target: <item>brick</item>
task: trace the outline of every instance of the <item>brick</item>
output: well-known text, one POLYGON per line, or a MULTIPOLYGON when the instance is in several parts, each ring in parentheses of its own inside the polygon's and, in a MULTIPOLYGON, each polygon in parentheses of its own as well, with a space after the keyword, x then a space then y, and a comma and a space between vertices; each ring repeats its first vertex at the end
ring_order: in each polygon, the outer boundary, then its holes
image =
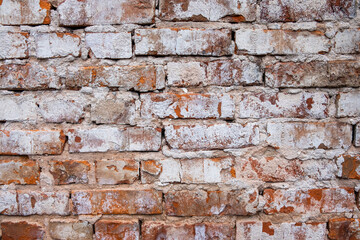
POLYGON ((360 39, 360 30, 358 29, 347 29, 337 33, 334 38, 335 43, 334 46, 333 50, 334 48, 335 53, 344 54, 352 54, 359 53, 360 51, 360 43, 359 45, 360 39))
POLYGON ((314 32, 302 31, 280 30, 246 29, 236 30, 236 45, 239 54, 244 53, 248 54, 261 55, 269 54, 274 55, 282 55, 305 54, 319 54, 329 52, 330 46, 329 41, 322 32, 318 31, 314 32))
POLYGON ((358 123, 355 128, 355 134, 354 145, 358 147, 360 147, 360 124, 358 123))
POLYGON ((126 1, 120 0, 106 0, 100 2, 96 0, 86 0, 82 1, 72 0, 65 0, 59 5, 58 10, 60 18, 60 25, 67 26, 78 26, 101 25, 124 24, 130 23, 147 24, 154 22, 155 12, 155 0, 147 0, 149 1, 137 0, 126 1))
POLYGON ((302 213, 313 214, 326 213, 349 212, 355 211, 355 196, 354 189, 348 188, 328 188, 326 189, 311 189, 307 190, 295 189, 279 189, 275 190, 271 189, 265 189, 263 194, 265 201, 264 212, 268 214, 287 213, 285 214, 296 213, 302 213))
POLYGON ((202 216, 225 215, 250 215, 256 213, 258 204, 258 191, 254 189, 249 189, 247 190, 219 191, 203 191, 205 190, 189 191, 185 190, 179 191, 170 191, 165 194, 165 202, 166 214, 172 216, 202 216))
POLYGON ((352 139, 352 132, 351 125, 339 122, 285 122, 281 123, 268 123, 267 128, 268 137, 266 142, 271 146, 276 148, 280 147, 282 148, 286 147, 302 149, 331 149, 346 148, 350 147, 352 139))
POLYGON ((334 218, 329 220, 329 233, 328 235, 329 239, 334 240, 342 240, 355 239, 353 240, 359 239, 360 229, 360 223, 359 219, 349 218, 334 218))
POLYGON ((0 184, 9 184, 13 183, 18 184, 36 184, 39 182, 40 174, 40 170, 39 166, 36 161, 28 160, 30 159, 21 159, 15 160, 0 160, 0 184))
POLYGON ((287 1, 275 0, 273 1, 269 0, 265 0, 260 3, 260 9, 261 13, 260 16, 261 20, 268 22, 289 22, 312 21, 319 21, 338 20, 352 18, 356 17, 356 1, 352 0, 345 0, 337 1, 333 0, 327 1, 324 0, 315 2, 311 0, 302 1, 294 0, 287 1))
POLYGON ((98 240, 106 239, 113 240, 139 240, 140 238, 140 233, 139 235, 140 227, 138 221, 132 221, 110 220, 100 220, 95 223, 95 239, 98 240))
POLYGON ((360 116, 360 91, 356 91, 358 92, 350 92, 344 93, 346 92, 340 92, 337 96, 337 105, 336 103, 337 111, 337 117, 356 117, 360 116))
POLYGON ((154 214, 162 214, 162 192, 155 190, 92 190, 84 191, 80 190, 78 191, 72 191, 71 198, 73 206, 72 212, 76 215, 83 214, 154 214))
POLYGON ((23 216, 34 215, 69 215, 69 192, 65 191, 47 192, 22 190, 18 192, 17 198, 19 206, 19 215, 25 215, 23 216))
POLYGON ((95 172, 97 181, 100 184, 121 184, 125 183, 130 184, 135 182, 139 177, 139 163, 134 160, 124 160, 102 160, 96 161, 96 168, 95 172))
POLYGON ((50 92, 42 93, 37 101, 39 107, 39 111, 42 117, 45 122, 56 123, 68 122, 69 123, 80 123, 84 119, 85 115, 85 108, 89 103, 85 97, 85 96, 77 92, 67 92, 64 91, 60 92, 50 92))
POLYGON ((31 223, 23 221, 17 222, 9 222, 5 221, 1 223, 2 239, 5 240, 40 240, 44 239, 45 235, 45 231, 44 231, 43 227, 35 223, 31 223))
POLYGON ((10 0, 3 0, 0 5, 0 24, 5 25, 20 25, 24 24, 29 25, 50 24, 51 19, 50 18, 50 13, 51 5, 48 0, 26 0, 22 1, 10 0))
POLYGON ((275 224, 270 222, 254 221, 237 221, 236 226, 236 239, 243 240, 261 239, 274 240, 299 239, 297 240, 316 239, 327 239, 327 231, 325 222, 309 222, 305 223, 297 222, 284 222, 275 224))
POLYGON ((37 58, 54 58, 70 56, 77 57, 80 55, 80 44, 81 40, 79 36, 69 33, 39 33, 35 35, 36 53, 37 58))
MULTIPOLYGON (((162 165, 160 161, 161 160, 147 160, 145 161, 141 161, 141 183, 152 183, 156 181, 162 171, 162 165)), ((176 168, 177 172, 179 172, 178 168, 177 170, 176 168)))
POLYGON ((338 173, 338 177, 349 179, 360 179, 360 154, 352 154, 348 155, 344 154, 337 157, 336 162, 339 170, 338 173))
POLYGON ((196 29, 176 28, 174 29, 162 28, 156 29, 139 29, 135 30, 135 55, 157 55, 161 56, 166 55, 191 55, 214 56, 218 56, 231 55, 233 52, 233 44, 231 38, 231 32, 227 29, 196 29))
POLYGON ((88 183, 89 179, 89 173, 91 166, 89 162, 87 161, 74 160, 70 160, 60 161, 50 160, 49 163, 50 168, 49 171, 53 177, 54 179, 54 183, 57 184, 84 184, 88 183))
POLYGON ((273 87, 346 87, 360 87, 360 63, 357 61, 329 61, 327 62, 313 61, 311 62, 303 63, 285 62, 281 62, 267 66, 265 72, 266 85, 273 87))
POLYGON ((18 207, 17 194, 15 190, 0 190, 0 214, 3 215, 16 215, 18 212, 18 207))
POLYGON ((160 19, 167 21, 215 21, 238 22, 248 22, 255 21, 256 15, 256 1, 252 0, 243 0, 239 1, 235 0, 226 1, 212 0, 202 0, 198 1, 194 0, 172 0, 168 1, 160 1, 160 19))
POLYGON ((191 224, 189 223, 173 223, 162 222, 148 221, 142 224, 142 236, 144 240, 161 239, 202 239, 206 240, 215 239, 222 239, 235 240, 235 230, 232 223, 207 223, 209 222, 191 224))
POLYGON ((161 172, 159 178, 160 182, 164 183, 177 182, 181 182, 181 165, 179 161, 178 160, 170 159, 163 159, 165 160, 161 160, 161 172))
POLYGON ((37 108, 36 104, 34 100, 34 95, 30 94, 16 94, 12 95, 0 94, 0 121, 35 121, 37 118, 37 108))
POLYGON ((133 90, 142 92, 151 91, 164 88, 165 86, 165 75, 162 66, 150 65, 143 66, 101 66, 77 67, 69 68, 65 80, 65 85, 70 88, 89 87, 119 87, 128 90, 133 90))
POLYGON ((187 119, 185 118, 204 119, 212 118, 219 119, 233 119, 235 106, 232 96, 228 94, 218 94, 204 93, 200 94, 194 93, 179 94, 168 92, 170 93, 159 93, 141 94, 141 116, 145 118, 151 118, 155 117, 163 119, 164 118, 174 118, 187 119))
POLYGON ((159 151, 161 144, 161 129, 157 129, 148 127, 130 127, 126 128, 108 127, 98 127, 90 129, 70 129, 68 133, 69 141, 69 152, 96 152, 119 151, 159 151))
POLYGON ((274 117, 277 118, 281 117, 298 118, 326 118, 328 115, 329 95, 323 92, 318 92, 314 93, 310 92, 303 92, 294 94, 281 92, 275 93, 262 92, 243 93, 239 97, 238 102, 239 102, 237 111, 240 118, 270 118, 274 117))
POLYGON ((136 108, 136 101, 138 97, 137 95, 126 92, 119 92, 115 94, 113 93, 108 94, 105 98, 98 97, 96 102, 91 105, 91 121, 96 123, 119 124, 130 124, 134 125, 135 118, 137 117, 136 108))
POLYGON ((119 33, 87 33, 85 39, 87 45, 94 54, 96 58, 108 58, 115 59, 132 58, 132 47, 131 32, 121 32, 119 33))
POLYGON ((65 136, 62 131, 54 130, 0 130, 0 155, 37 155, 48 154, 52 155, 61 154, 64 146, 65 140, 65 136))
POLYGON ((170 125, 165 127, 165 137, 171 148, 180 149, 214 149, 237 148, 251 146, 259 144, 259 129, 257 125, 252 123, 249 123, 244 125, 238 124, 223 124, 191 125, 170 125))
POLYGON ((70 240, 75 239, 82 240, 86 240, 93 239, 93 229, 92 225, 87 222, 81 222, 71 221, 67 222, 63 221, 58 221, 54 220, 50 222, 49 227, 49 232, 52 239, 70 240))
POLYGON ((170 86, 195 86, 199 85, 205 81, 206 79, 206 69, 204 65, 199 62, 169 62, 167 65, 167 84, 170 86))
POLYGON ((28 58, 29 54, 28 44, 28 40, 29 34, 25 32, 0 32, 0 39, 2 43, 0 47, 0 59, 10 59, 17 58, 21 59, 28 58))

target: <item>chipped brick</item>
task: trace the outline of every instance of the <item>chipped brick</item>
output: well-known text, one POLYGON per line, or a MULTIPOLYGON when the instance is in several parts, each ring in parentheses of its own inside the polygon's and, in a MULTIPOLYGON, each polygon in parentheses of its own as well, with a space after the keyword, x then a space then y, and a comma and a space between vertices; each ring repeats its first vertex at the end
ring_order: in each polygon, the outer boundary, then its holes
POLYGON ((123 183, 131 184, 139 178, 139 163, 134 160, 100 160, 96 162, 96 168, 95 172, 97 181, 100 184, 125 184, 123 183))
POLYGON ((113 220, 101 220, 96 222, 95 227, 95 239, 98 240, 108 239, 111 240, 139 240, 140 238, 140 233, 139 235, 140 227, 138 221, 133 221, 113 220))
POLYGON ((5 240, 11 240, 15 239, 28 240, 40 240, 44 239, 45 235, 45 232, 43 227, 35 223, 25 222, 26 221, 15 222, 11 222, 5 221, 1 223, 2 239, 5 240))
POLYGON ((93 238, 93 229, 92 225, 84 221, 85 222, 67 221, 58 221, 54 220, 50 222, 49 227, 49 232, 52 239, 70 240, 74 239, 81 240, 88 240, 93 238))
POLYGON ((334 240, 346 240, 355 239, 353 240, 359 239, 360 229, 360 223, 359 219, 349 218, 334 218, 329 220, 329 236, 328 234, 329 239, 334 240))
POLYGON ((86 161, 74 160, 56 161, 53 160, 49 161, 50 168, 49 170, 52 175, 54 179, 54 183, 57 184, 84 184, 88 183, 89 178, 90 164, 90 163, 86 161))
POLYGON ((9 184, 13 183, 18 184, 36 184, 39 182, 40 174, 40 170, 39 166, 36 161, 28 160, 30 159, 21 159, 15 160, 0 160, 0 184, 9 184))

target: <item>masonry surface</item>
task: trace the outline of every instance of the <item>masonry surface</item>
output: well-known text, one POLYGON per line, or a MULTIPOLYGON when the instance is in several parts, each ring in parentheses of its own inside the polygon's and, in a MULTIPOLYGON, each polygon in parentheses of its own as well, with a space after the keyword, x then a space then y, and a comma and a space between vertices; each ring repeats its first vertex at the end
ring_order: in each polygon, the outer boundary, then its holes
POLYGON ((198 240, 355 240, 360 238, 360 8, 358 0, 24 0, 0 0, 0 239, 7 240, 118 240, 155 240, 159 239, 198 240))

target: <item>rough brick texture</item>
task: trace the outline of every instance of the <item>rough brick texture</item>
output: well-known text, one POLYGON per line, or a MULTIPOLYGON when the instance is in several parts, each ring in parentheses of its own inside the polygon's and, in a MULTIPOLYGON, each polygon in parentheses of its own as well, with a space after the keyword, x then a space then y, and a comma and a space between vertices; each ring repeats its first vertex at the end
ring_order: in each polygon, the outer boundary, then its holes
POLYGON ((58 221, 54 221, 50 222, 49 227, 50 235, 52 239, 61 239, 68 240, 72 239, 87 240, 92 238, 93 234, 93 232, 92 225, 86 222, 77 222, 71 221, 67 222, 63 221, 64 222, 58 221))
POLYGON ((30 159, 22 159, 12 160, 0 160, 0 184, 9 184, 13 183, 18 184, 36 184, 39 182, 40 174, 40 170, 39 166, 36 161, 28 160, 30 159))
POLYGON ((23 221, 19 222, 1 222, 2 239, 7 240, 16 239, 31 240, 40 239, 44 239, 45 232, 42 226, 35 224, 30 223, 23 221))
POLYGON ((29 34, 25 32, 0 32, 0 38, 2 42, 0 49, 0 59, 4 59, 21 58, 19 59, 27 58, 29 55, 28 42, 29 34))
POLYGON ((329 220, 329 235, 328 235, 331 240, 335 240, 335 239, 339 240, 352 239, 357 239, 359 238, 360 230, 360 224, 359 219, 348 218, 334 218, 329 220))
POLYGON ((136 240, 140 239, 140 235, 139 230, 140 232, 139 223, 136 221, 131 221, 111 220, 101 220, 95 223, 95 240, 110 239, 116 240, 119 239, 132 240, 136 240))

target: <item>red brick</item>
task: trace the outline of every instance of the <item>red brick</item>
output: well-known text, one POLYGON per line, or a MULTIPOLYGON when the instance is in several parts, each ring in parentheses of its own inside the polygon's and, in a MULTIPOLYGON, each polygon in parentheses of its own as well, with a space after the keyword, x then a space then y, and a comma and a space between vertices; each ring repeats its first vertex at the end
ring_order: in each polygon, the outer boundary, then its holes
POLYGON ((100 160, 96 161, 96 168, 95 172, 97 181, 100 184, 123 184, 125 183, 130 184, 135 182, 139 177, 139 163, 134 160, 126 160, 120 159, 118 160, 100 160))
POLYGON ((95 239, 98 240, 108 239, 109 240, 138 240, 140 239, 140 235, 139 233, 140 229, 138 221, 133 221, 113 220, 101 220, 96 222, 95 227, 95 239))
POLYGON ((52 130, 0 130, 0 155, 20 155, 53 154, 61 154, 64 146, 65 140, 65 136, 62 131, 52 130))
POLYGON ((267 128, 268 137, 267 141, 270 146, 284 148, 313 149, 331 149, 346 148, 350 147, 352 139, 352 130, 351 125, 339 122, 283 122, 281 123, 268 123, 267 128))
POLYGON ((141 182, 144 183, 152 183, 158 180, 158 178, 160 175, 162 171, 163 166, 159 160, 147 160, 145 161, 141 161, 141 182))
POLYGON ((234 48, 231 38, 231 31, 227 29, 208 29, 166 28, 159 28, 157 29, 139 29, 135 30, 135 54, 138 55, 193 55, 216 56, 232 55, 234 48))
POLYGON ((15 215, 18 213, 18 209, 17 194, 15 190, 0 190, 0 214, 5 215, 15 215))
POLYGON ((71 129, 68 131, 69 143, 69 152, 96 152, 119 151, 159 151, 161 146, 161 129, 157 128, 143 127, 133 127, 123 128, 111 127, 105 126, 107 127, 98 127, 90 129, 71 129))
POLYGON ((73 209, 72 210, 73 214, 77 215, 82 214, 153 214, 162 214, 162 192, 154 190, 83 190, 79 190, 77 191, 72 191, 71 197, 73 209))
POLYGON ((337 111, 337 117, 356 117, 360 116, 360 91, 355 91, 357 92, 346 92, 348 93, 340 92, 337 96, 337 105, 336 103, 337 111))
POLYGON ((360 63, 357 61, 331 61, 327 62, 314 61, 306 63, 281 62, 267 66, 265 70, 266 84, 271 87, 342 87, 340 86, 356 87, 360 87, 360 63))
POLYGON ((329 239, 334 240, 358 240, 360 235, 360 223, 359 219, 349 218, 334 218, 329 220, 329 236, 328 234, 329 239))
POLYGON ((51 19, 50 18, 50 13, 51 5, 48 0, 25 0, 21 1, 7 0, 3 0, 0 4, 0 24, 5 25, 22 25, 24 24, 29 25, 50 24, 51 19))
POLYGON ((167 141, 171 148, 180 149, 214 149, 237 148, 256 145, 259 143, 259 131, 258 126, 252 123, 249 123, 244 125, 238 124, 229 124, 185 125, 170 125, 165 127, 165 136, 167 141))
POLYGON ((215 21, 238 22, 247 22, 254 21, 256 17, 256 1, 252 0, 243 0, 239 1, 235 0, 226 1, 212 0, 203 0, 199 1, 193 0, 170 0, 166 1, 160 1, 160 19, 167 21, 196 21, 194 22, 202 21, 215 21))
POLYGON ((144 240, 163 239, 201 239, 205 240, 220 239, 235 240, 235 230, 233 224, 229 223, 210 223, 208 222, 191 224, 189 223, 176 223, 156 222, 151 221, 145 222, 142 226, 142 236, 144 240))
POLYGON ((254 221, 237 221, 236 225, 237 231, 237 240, 248 240, 257 239, 276 240, 295 239, 299 240, 316 239, 327 239, 327 231, 325 222, 310 222, 306 223, 296 222, 284 222, 275 224, 270 222, 254 221))
POLYGON ((28 44, 28 40, 29 34, 25 32, 0 32, 0 38, 2 41, 2 46, 0 49, 0 59, 9 59, 18 58, 22 59, 24 58, 28 58, 29 54, 28 44))
POLYGON ((164 88, 165 82, 165 75, 162 67, 154 65, 148 65, 146 66, 101 66, 79 67, 75 67, 69 68, 65 80, 65 85, 70 88, 91 87, 116 87, 123 88, 126 90, 133 90, 143 92, 164 88))
POLYGON ((74 239, 79 240, 88 240, 93 239, 93 225, 85 221, 81 222, 82 221, 62 220, 52 220, 49 225, 49 232, 52 239, 70 240, 74 239))
POLYGON ((130 0, 126 1, 120 0, 103 1, 91 0, 66 0, 61 2, 57 10, 58 10, 60 17, 60 25, 67 26, 78 26, 101 25, 123 24, 130 23, 146 24, 154 22, 155 8, 155 0, 149 0, 145 1, 141 0, 130 0))
POLYGON ((245 93, 240 95, 238 102, 238 116, 241 118, 270 118, 274 117, 277 118, 281 117, 296 118, 326 118, 328 114, 329 97, 327 93, 319 92, 314 93, 308 92, 303 92, 294 94, 284 93, 279 93, 257 92, 255 93, 245 93))
POLYGON ((0 160, 0 184, 9 184, 13 183, 18 184, 37 184, 39 181, 40 173, 40 169, 36 161, 34 161, 27 159, 12 160, 0 160))
POLYGON ((1 223, 2 239, 5 240, 40 240, 44 239, 45 235, 45 231, 44 231, 43 227, 37 224, 23 221, 19 222, 5 222, 5 221, 1 223))
POLYGON ((188 118, 201 119, 215 118, 230 119, 234 117, 234 111, 235 105, 232 96, 227 94, 216 94, 206 93, 202 94, 192 93, 181 94, 171 93, 150 93, 150 94, 141 94, 141 116, 145 118, 151 118, 155 117, 160 118, 180 118, 184 119, 188 118))
POLYGON ((360 179, 360 154, 353 154, 349 155, 342 155, 337 158, 337 164, 339 169, 338 176, 342 178, 351 179, 360 179))
POLYGON ((265 201, 264 212, 268 214, 287 213, 285 214, 298 213, 316 214, 323 213, 352 212, 355 208, 355 196, 354 189, 348 188, 330 188, 326 189, 311 189, 307 190, 295 189, 280 189, 276 190, 270 189, 264 189, 264 195, 265 201))
POLYGON ((189 191, 185 190, 181 191, 171 191, 165 194, 165 206, 167 215, 174 216, 202 216, 225 215, 249 215, 257 213, 258 199, 258 191, 254 189, 249 189, 247 190, 219 191, 203 191, 205 190, 189 191))
POLYGON ((345 0, 337 1, 333 0, 321 1, 316 1, 308 0, 299 2, 295 0, 286 1, 276 0, 265 0, 260 3, 261 19, 267 22, 283 22, 316 21, 338 20, 342 19, 353 18, 356 16, 356 0, 345 0))
POLYGON ((71 183, 80 184, 84 184, 88 183, 89 179, 89 173, 91 165, 88 161, 83 161, 69 160, 61 161, 49 160, 50 169, 49 170, 52 175, 54 179, 54 183, 57 184, 73 184, 71 183))
POLYGON ((80 48, 81 38, 75 34, 69 33, 63 33, 60 32, 56 33, 38 33, 35 35, 36 53, 37 58, 54 58, 70 56, 77 57, 80 55, 80 48))

